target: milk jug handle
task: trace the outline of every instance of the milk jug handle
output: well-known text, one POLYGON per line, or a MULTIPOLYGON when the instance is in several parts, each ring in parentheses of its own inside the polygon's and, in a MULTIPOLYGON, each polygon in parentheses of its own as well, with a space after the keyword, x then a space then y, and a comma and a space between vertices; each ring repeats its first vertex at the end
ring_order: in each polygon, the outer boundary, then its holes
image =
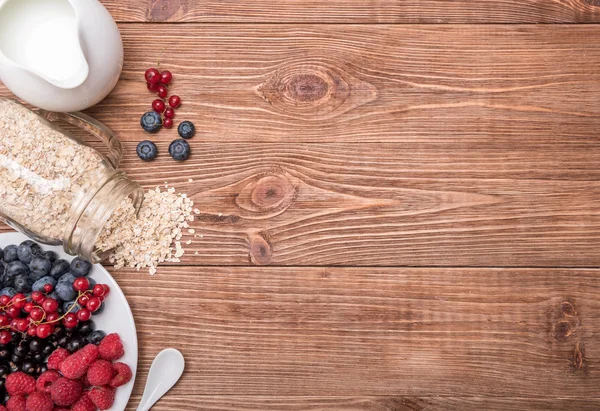
POLYGON ((119 166, 122 156, 122 149, 121 142, 109 128, 100 122, 85 114, 80 112, 65 113, 51 112, 44 110, 39 110, 39 114, 48 120, 53 121, 63 121, 76 126, 86 131, 100 139, 108 147, 108 153, 106 156, 115 169, 119 166))

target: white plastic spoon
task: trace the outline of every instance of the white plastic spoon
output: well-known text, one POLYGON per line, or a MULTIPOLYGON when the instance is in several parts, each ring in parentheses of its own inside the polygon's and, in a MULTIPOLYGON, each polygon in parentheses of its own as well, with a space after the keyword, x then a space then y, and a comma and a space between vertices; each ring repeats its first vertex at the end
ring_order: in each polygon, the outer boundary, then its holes
POLYGON ((177 349, 169 348, 160 352, 156 357, 151 365, 143 395, 139 405, 136 411, 147 411, 151 409, 153 405, 175 385, 180 378, 184 370, 185 362, 182 354, 177 349))

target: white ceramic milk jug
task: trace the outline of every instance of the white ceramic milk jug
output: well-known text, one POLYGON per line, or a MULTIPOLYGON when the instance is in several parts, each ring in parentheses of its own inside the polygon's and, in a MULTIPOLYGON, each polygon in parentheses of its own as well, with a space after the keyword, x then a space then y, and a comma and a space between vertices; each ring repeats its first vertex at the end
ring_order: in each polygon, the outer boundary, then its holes
POLYGON ((66 112, 83 110, 101 101, 115 86, 121 73, 123 61, 123 45, 117 26, 108 11, 96 0, 0 0, 0 80, 16 95, 30 104, 49 111, 66 112))

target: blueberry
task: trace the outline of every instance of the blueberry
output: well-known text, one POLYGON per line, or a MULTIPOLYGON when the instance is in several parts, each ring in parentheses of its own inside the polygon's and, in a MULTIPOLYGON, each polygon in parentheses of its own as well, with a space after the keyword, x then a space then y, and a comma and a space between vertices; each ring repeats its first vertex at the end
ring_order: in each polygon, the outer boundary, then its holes
POLYGON ((71 300, 73 301, 68 301, 63 304, 63 309, 64 313, 70 312, 71 313, 76 313, 82 308, 76 302, 75 300, 71 300), (72 308, 70 307, 75 306, 72 308))
POLYGON ((19 275, 14 278, 13 282, 14 284, 14 288, 18 291, 16 292, 23 293, 29 292, 32 290, 31 287, 33 283, 29 277, 30 276, 24 275, 19 275))
POLYGON ((18 247, 15 245, 9 245, 4 248, 4 261, 5 263, 9 263, 18 259, 18 247))
POLYGON ((186 140, 180 139, 176 139, 170 144, 169 149, 169 153, 172 157, 174 159, 178 161, 182 161, 186 160, 189 156, 190 152, 190 147, 186 140))
POLYGON ((105 332, 104 332, 100 330, 95 330, 87 338, 89 343, 92 344, 98 345, 104 338, 106 336, 105 332))
POLYGON ((193 137, 195 134, 195 127, 193 123, 189 121, 184 121, 179 124, 178 128, 178 132, 181 137, 185 139, 189 139, 193 137))
POLYGON ((146 131, 150 133, 154 133, 158 132, 161 128, 163 123, 160 114, 153 111, 145 113, 142 117, 140 123, 142 128, 146 131))
POLYGON ((39 245, 34 242, 30 240, 27 240, 20 244, 17 250, 18 258, 24 263, 28 264, 32 261, 33 257, 42 254, 42 250, 39 245))
POLYGON ((60 283, 65 283, 69 285, 71 287, 76 278, 72 273, 68 272, 60 277, 58 281, 60 283))
POLYGON ((97 283, 93 278, 89 277, 88 278, 89 285, 88 290, 92 290, 97 283))
POLYGON ((52 293, 47 294, 47 296, 56 300, 60 302, 60 298, 56 292, 55 290, 51 292, 52 293))
POLYGON ((140 142, 137 146, 136 151, 139 158, 145 161, 150 161, 156 158, 158 153, 156 145, 152 142, 148 140, 145 140, 140 142))
POLYGON ((7 287, 0 290, 0 296, 5 295, 7 295, 12 298, 13 296, 17 294, 17 290, 15 288, 11 287, 7 287))
POLYGON ((68 272, 70 268, 70 264, 67 260, 61 259, 55 262, 52 267, 50 273, 50 275, 56 279, 58 279, 64 274, 68 272))
POLYGON ((51 272, 52 265, 49 260, 41 256, 34 256, 29 265, 30 275, 34 281, 36 281, 43 277, 47 276, 51 272))
POLYGON ((50 284, 54 287, 55 287, 57 282, 55 278, 48 276, 46 276, 34 282, 32 286, 32 291, 44 292, 44 287, 46 284, 50 284))
POLYGON ((6 267, 5 273, 8 279, 11 279, 19 275, 23 275, 27 276, 30 271, 26 264, 21 261, 17 260, 18 261, 13 261, 9 263, 6 267))
POLYGON ((76 256, 71 262, 70 267, 70 272, 76 277, 80 277, 87 276, 90 272, 92 265, 91 263, 76 256))
POLYGON ((55 287, 55 291, 59 297, 61 301, 69 301, 74 300, 77 296, 77 292, 73 289, 72 285, 67 282, 59 282, 55 287))
POLYGON ((52 265, 58 258, 57 254, 54 252, 49 250, 42 253, 42 257, 46 258, 52 265))
POLYGON ((2 248, 0 248, 0 259, 1 261, 4 257, 4 253, 2 248))

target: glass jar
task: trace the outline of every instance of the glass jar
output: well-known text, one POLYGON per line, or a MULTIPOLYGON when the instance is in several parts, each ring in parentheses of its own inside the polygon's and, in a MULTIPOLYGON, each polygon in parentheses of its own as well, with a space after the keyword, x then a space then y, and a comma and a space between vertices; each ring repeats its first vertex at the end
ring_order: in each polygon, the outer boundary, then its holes
POLYGON ((82 113, 55 113, 43 111, 34 112, 14 100, 0 98, 0 217, 14 228, 39 242, 54 245, 62 245, 67 253, 79 256, 95 263, 104 259, 110 250, 99 250, 96 245, 99 235, 111 215, 129 197, 137 212, 143 200, 143 189, 117 169, 121 158, 121 144, 114 134, 103 124, 82 113), (103 141, 108 146, 108 154, 104 155, 50 121, 64 121, 79 127, 103 141))

